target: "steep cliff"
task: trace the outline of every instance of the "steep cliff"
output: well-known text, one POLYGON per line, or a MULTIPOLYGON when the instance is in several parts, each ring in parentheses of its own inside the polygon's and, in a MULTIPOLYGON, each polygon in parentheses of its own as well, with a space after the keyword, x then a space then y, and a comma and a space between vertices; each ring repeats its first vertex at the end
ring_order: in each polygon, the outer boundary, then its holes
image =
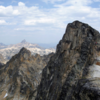
POLYGON ((37 54, 34 56, 32 56, 30 51, 25 48, 22 48, 19 53, 12 57, 11 59, 6 65, 0 66, 0 100, 34 100, 35 97, 37 93, 37 87, 39 83, 40 83, 42 70, 46 65, 49 59, 53 54, 50 54, 44 57, 41 56, 37 54), (48 57, 48 59, 45 59, 45 57, 48 57))
POLYGON ((56 52, 51 58, 49 62, 45 68, 43 69, 42 78, 41 82, 38 88, 38 92, 37 95, 36 100, 100 100, 100 35, 98 31, 97 31, 87 24, 77 21, 72 22, 74 23, 69 23, 66 30, 64 35, 62 39, 57 46, 56 52))

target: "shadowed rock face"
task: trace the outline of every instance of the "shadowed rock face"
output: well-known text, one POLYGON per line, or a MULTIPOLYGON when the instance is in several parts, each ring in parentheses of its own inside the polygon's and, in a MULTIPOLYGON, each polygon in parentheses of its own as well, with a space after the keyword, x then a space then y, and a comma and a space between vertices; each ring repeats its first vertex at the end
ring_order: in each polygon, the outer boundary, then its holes
POLYGON ((100 100, 100 36, 99 32, 94 29, 88 25, 84 23, 78 22, 80 21, 75 21, 75 22, 68 24, 67 28, 64 35, 62 39, 57 46, 56 52, 51 58, 47 65, 43 70, 41 83, 40 84, 38 88, 38 91, 37 96, 35 100, 100 100))
POLYGON ((0 100, 34 100, 35 97, 37 93, 37 87, 39 83, 40 83, 42 70, 46 65, 49 59, 49 57, 50 57, 54 54, 50 54, 44 57, 41 56, 37 54, 34 56, 32 56, 30 51, 25 48, 22 48, 19 53, 12 57, 10 61, 5 65, 4 66, 0 66, 0 100), (47 57, 48 59, 44 59, 47 57))

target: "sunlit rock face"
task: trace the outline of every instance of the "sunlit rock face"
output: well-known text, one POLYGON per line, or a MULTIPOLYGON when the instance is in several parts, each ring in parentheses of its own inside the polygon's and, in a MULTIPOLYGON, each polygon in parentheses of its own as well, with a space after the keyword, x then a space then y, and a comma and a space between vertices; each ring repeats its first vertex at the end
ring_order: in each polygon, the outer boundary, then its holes
POLYGON ((72 22, 74 23, 69 23, 66 30, 64 35, 62 39, 57 46, 56 52, 51 58, 47 65, 43 70, 41 83, 40 84, 38 88, 38 92, 37 95, 36 100, 100 100, 100 35, 98 31, 97 31, 87 24, 77 21, 72 22))
POLYGON ((42 56, 41 56, 38 54, 34 55, 36 56, 31 55, 31 52, 25 48, 22 48, 19 53, 12 57, 9 62, 8 61, 6 65, 0 65, 0 100, 34 100, 37 93, 37 88, 40 82, 41 78, 42 70, 46 65, 49 60, 49 59, 53 54, 53 53, 48 55, 42 56))

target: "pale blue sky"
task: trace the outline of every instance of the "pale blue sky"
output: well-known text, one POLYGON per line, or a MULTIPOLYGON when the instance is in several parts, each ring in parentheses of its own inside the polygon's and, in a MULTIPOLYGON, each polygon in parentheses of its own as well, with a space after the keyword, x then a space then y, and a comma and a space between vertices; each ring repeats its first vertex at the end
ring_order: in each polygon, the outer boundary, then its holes
POLYGON ((65 29, 68 23, 75 21, 73 20, 78 20, 87 23, 96 29, 100 31, 100 0, 0 0, 0 43, 11 44, 18 43, 24 39, 25 39, 29 42, 34 43, 58 43, 59 41, 62 37, 65 31, 65 29))

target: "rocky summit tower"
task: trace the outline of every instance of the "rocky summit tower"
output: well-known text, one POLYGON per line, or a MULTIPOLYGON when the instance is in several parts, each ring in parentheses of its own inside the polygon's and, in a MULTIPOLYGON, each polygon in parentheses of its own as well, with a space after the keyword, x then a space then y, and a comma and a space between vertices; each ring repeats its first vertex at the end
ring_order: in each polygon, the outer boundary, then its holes
POLYGON ((57 46, 56 52, 51 58, 49 62, 45 68, 44 69, 42 75, 42 79, 40 84, 38 88, 38 92, 37 95, 36 100, 100 100, 100 35, 98 31, 97 31, 87 24, 77 21, 72 22, 74 23, 69 23, 66 30, 64 35, 62 39, 57 46))

